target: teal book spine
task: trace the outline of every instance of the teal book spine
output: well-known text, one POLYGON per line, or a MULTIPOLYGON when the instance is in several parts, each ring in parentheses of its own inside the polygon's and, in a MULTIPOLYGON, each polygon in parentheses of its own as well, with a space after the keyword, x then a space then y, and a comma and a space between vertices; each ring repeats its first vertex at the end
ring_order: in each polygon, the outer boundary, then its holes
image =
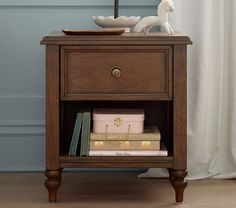
POLYGON ((77 113, 76 121, 75 123, 72 137, 69 151, 69 156, 76 156, 77 149, 80 135, 82 123, 83 118, 83 114, 81 113, 77 113))
POLYGON ((88 156, 89 154, 89 145, 90 131, 91 115, 91 113, 89 112, 84 112, 83 115, 83 121, 81 137, 81 143, 80 156, 88 156))

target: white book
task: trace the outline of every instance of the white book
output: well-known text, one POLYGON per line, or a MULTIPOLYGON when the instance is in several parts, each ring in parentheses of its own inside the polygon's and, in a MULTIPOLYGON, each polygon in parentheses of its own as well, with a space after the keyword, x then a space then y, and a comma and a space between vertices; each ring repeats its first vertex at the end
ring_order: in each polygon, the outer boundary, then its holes
POLYGON ((151 151, 127 151, 123 150, 115 151, 109 151, 93 150, 95 151, 90 150, 89 152, 89 156, 168 156, 168 154, 167 150, 151 151))

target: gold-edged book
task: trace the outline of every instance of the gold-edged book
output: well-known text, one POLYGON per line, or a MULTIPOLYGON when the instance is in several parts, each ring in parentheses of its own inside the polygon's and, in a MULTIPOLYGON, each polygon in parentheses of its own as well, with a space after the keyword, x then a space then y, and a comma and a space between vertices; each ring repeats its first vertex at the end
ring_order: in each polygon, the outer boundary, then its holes
POLYGON ((99 134, 91 133, 90 136, 90 141, 160 141, 161 139, 161 135, 159 130, 158 127, 146 127, 143 134, 128 134, 120 133, 122 134, 113 133, 115 134, 110 133, 104 134, 99 134))
POLYGON ((168 152, 164 143, 162 141, 161 144, 161 149, 159 150, 90 150, 89 152, 89 156, 163 156, 168 156, 168 152))
POLYGON ((90 150, 160 150, 160 141, 126 141, 128 140, 120 141, 114 141, 108 140, 104 141, 104 140, 102 141, 90 141, 90 150))

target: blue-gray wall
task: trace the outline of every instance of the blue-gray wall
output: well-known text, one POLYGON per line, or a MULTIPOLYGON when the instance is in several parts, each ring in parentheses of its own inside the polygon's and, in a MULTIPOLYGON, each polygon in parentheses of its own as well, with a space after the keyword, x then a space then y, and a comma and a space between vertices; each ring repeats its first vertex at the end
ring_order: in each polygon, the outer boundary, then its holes
MULTIPOLYGON (((21 171, 40 170, 44 169, 45 137, 45 120, 44 122, 45 102, 45 68, 44 47, 39 45, 41 38, 49 32, 66 28, 77 29, 94 28, 96 27, 91 19, 91 15, 111 15, 113 11, 112 8, 113 0, 0 0, 0 171, 21 171)), ((147 16, 156 14, 156 6, 159 0, 120 0, 122 5, 120 11, 124 15, 136 15, 147 16)))

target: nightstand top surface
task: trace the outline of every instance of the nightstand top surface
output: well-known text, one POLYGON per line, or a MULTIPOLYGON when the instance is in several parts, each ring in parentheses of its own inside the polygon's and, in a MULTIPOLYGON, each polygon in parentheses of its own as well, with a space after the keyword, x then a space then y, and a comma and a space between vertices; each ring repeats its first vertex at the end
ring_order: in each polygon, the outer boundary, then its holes
POLYGON ((101 44, 101 40, 103 45, 104 44, 108 44, 106 45, 114 44, 114 45, 119 42, 119 44, 121 43, 126 45, 134 43, 137 44, 137 42, 145 44, 166 44, 170 45, 181 44, 192 44, 192 43, 189 37, 179 32, 175 32, 175 35, 171 36, 170 36, 165 32, 151 33, 147 35, 142 34, 138 33, 125 33, 121 35, 90 35, 92 36, 86 35, 87 36, 81 35, 67 35, 65 34, 61 31, 55 31, 47 35, 42 39, 41 44, 46 45, 64 45, 79 44, 79 45, 89 41, 92 44, 101 44))

